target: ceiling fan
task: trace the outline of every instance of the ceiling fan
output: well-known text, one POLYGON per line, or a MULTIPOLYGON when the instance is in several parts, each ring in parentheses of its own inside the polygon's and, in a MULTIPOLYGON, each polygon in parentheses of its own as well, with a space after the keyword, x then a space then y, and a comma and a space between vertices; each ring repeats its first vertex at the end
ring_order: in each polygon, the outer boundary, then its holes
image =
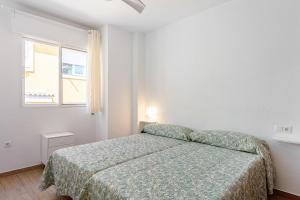
POLYGON ((121 0, 124 2, 137 11, 137 12, 142 13, 146 6, 141 0, 121 0))

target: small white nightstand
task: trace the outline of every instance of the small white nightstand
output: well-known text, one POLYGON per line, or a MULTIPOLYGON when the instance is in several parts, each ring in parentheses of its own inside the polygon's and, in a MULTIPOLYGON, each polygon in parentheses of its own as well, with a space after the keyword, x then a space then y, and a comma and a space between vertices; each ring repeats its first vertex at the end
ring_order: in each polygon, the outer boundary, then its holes
POLYGON ((74 145, 75 137, 74 133, 68 132, 61 132, 63 133, 59 133, 45 134, 41 135, 41 149, 42 159, 42 163, 46 165, 48 160, 48 159, 53 152, 59 149, 69 147, 74 145))

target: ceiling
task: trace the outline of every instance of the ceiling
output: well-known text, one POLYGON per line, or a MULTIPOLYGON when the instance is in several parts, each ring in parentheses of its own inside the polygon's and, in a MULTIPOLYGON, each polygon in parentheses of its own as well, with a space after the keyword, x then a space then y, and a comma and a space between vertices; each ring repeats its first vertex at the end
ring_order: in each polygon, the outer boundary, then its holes
POLYGON ((223 3, 230 0, 143 0, 147 7, 141 15, 120 0, 0 0, 5 5, 36 14, 41 14, 44 16, 49 16, 86 27, 90 27, 94 28, 99 27, 104 24, 112 24, 121 26, 131 31, 139 31, 146 32, 154 30, 162 26, 195 13, 223 3))

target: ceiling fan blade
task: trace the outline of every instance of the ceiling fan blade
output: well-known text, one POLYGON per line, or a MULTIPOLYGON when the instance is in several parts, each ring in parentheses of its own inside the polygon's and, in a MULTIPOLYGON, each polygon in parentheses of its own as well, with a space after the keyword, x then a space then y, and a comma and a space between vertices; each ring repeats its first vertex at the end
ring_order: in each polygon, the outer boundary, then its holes
POLYGON ((142 13, 146 6, 141 0, 121 0, 124 2, 137 11, 137 12, 142 13))

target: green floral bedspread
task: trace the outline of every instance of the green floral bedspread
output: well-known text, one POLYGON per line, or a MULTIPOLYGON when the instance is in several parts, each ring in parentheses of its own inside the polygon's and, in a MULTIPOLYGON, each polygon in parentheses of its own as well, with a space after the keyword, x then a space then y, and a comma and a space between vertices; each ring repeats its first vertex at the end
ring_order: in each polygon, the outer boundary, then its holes
POLYGON ((160 151, 185 143, 185 141, 145 134, 138 134, 127 137, 103 141, 96 143, 72 147, 59 150, 52 154, 43 173, 40 188, 44 190, 52 185, 56 186, 58 195, 64 195, 69 196, 76 200, 78 199, 85 184, 94 174, 100 171, 114 166, 127 161, 160 151))
POLYGON ((263 158, 259 155, 226 149, 193 142, 189 142, 157 153, 152 154, 120 164, 99 172, 90 178, 80 196, 80 200, 153 200, 171 200, 175 199, 182 200, 222 200, 258 200, 267 199, 266 175, 266 171, 263 158))
POLYGON ((262 157, 264 161, 266 172, 267 183, 268 193, 273 194, 275 174, 275 170, 271 156, 271 153, 268 144, 264 141, 257 138, 253 136, 237 132, 217 130, 203 130, 199 132, 194 132, 189 135, 191 140, 197 142, 201 143, 233 150, 246 152, 256 154, 262 157))

